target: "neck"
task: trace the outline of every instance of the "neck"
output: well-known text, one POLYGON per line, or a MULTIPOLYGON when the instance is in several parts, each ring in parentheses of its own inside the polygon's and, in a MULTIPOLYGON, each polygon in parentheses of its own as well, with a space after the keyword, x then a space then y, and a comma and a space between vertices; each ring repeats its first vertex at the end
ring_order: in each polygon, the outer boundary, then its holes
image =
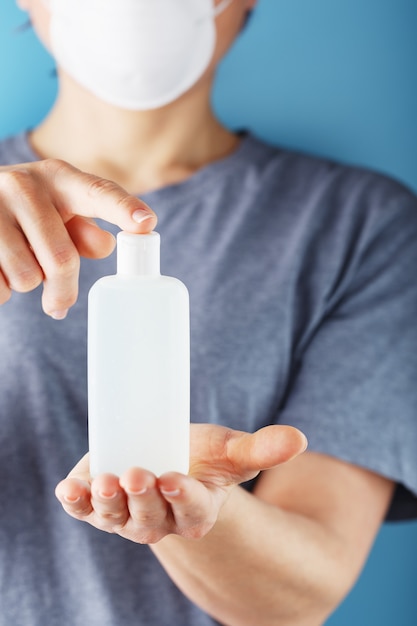
POLYGON ((132 193, 141 193, 186 179, 203 166, 230 153, 236 148, 238 139, 219 123, 212 111, 210 104, 210 84, 201 84, 170 105, 151 111, 129 111, 120 109, 99 101, 72 81, 68 76, 62 76, 58 97, 49 115, 31 134, 31 141, 34 148, 42 157, 64 159, 79 168, 115 181, 132 193))

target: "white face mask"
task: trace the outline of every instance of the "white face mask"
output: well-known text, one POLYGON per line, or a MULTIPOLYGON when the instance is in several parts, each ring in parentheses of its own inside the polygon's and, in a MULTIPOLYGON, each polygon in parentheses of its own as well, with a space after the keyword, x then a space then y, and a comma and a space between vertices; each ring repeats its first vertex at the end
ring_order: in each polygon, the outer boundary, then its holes
POLYGON ((233 0, 222 0, 216 7, 213 0, 44 0, 51 13, 50 33, 52 50, 58 63, 73 79, 100 99, 119 107, 135 110, 145 110, 157 108, 174 101, 196 83, 210 63, 215 46, 216 34, 214 21, 216 16, 230 4, 233 0))

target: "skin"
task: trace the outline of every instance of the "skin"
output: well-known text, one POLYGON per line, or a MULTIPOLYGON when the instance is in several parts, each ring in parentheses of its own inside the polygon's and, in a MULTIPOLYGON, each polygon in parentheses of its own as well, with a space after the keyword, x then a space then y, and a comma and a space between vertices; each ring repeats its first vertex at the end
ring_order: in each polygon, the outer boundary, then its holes
POLYGON ((156 217, 147 205, 131 196, 115 183, 84 173, 63 161, 54 159, 32 163, 0 168, 0 233, 3 244, 0 249, 0 305, 11 297, 12 291, 23 292, 31 291, 43 283, 42 305, 45 312, 56 319, 63 319, 77 298, 80 257, 101 258, 110 254, 115 246, 114 237, 96 226, 90 218, 101 218, 117 224, 121 229, 136 233, 150 232, 156 223, 156 217))
MULTIPOLYGON (((285 426, 270 426, 250 435, 220 426, 193 424, 191 430, 191 460, 189 476, 172 473, 157 477, 141 468, 132 468, 121 477, 110 475, 90 476, 87 454, 57 487, 56 494, 66 513, 103 531, 118 534, 135 542, 147 544, 185 595, 226 626, 314 626, 322 624, 351 588, 363 565, 393 495, 392 481, 324 454, 305 452, 306 438, 298 430, 285 426), (259 474, 254 493, 247 493, 239 484, 259 474)), ((13 291, 29 291, 44 282, 43 303, 44 311, 60 320, 76 300, 80 255, 99 259, 112 251, 114 239, 89 221, 97 216, 132 232, 148 232, 156 226, 156 216, 144 203, 130 195, 184 180, 202 167, 233 152, 240 141, 217 121, 210 107, 210 94, 216 66, 240 31, 247 10, 255 6, 255 0, 236 0, 216 19, 217 45, 211 64, 197 84, 175 102, 157 110, 142 112, 123 111, 98 100, 59 69, 60 92, 50 113, 31 134, 30 141, 43 161, 0 169, 0 302, 5 302, 13 291)), ((41 0, 20 0, 20 6, 27 11, 41 40, 49 47, 49 14, 41 0)))

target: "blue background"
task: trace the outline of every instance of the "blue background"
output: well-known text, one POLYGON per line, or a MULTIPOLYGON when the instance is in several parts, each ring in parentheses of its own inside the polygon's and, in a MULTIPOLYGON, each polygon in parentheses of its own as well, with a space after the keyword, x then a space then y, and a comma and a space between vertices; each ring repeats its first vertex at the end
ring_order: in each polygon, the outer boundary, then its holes
MULTIPOLYGON (((252 21, 220 69, 214 99, 219 115, 229 126, 250 128, 262 137, 274 143, 371 167, 390 174, 417 190, 417 0, 261 0, 252 21)), ((359 581, 347 599, 328 622, 328 626, 417 626, 417 522, 383 526, 368 562, 359 581)), ((56 87, 52 61, 30 31, 18 32, 18 27, 25 22, 25 16, 14 5, 14 0, 0 0, 0 137, 37 124, 53 101, 56 87)))

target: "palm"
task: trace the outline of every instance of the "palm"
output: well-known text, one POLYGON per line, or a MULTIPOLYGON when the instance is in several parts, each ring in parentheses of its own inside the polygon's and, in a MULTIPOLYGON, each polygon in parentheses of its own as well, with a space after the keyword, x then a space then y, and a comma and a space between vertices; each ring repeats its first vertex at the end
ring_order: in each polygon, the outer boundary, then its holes
POLYGON ((205 535, 215 523, 224 502, 233 487, 256 476, 259 472, 285 462, 305 449, 305 437, 296 429, 284 426, 270 426, 250 434, 215 425, 193 424, 191 430, 190 472, 187 476, 176 473, 165 474, 159 478, 142 468, 132 468, 120 477, 104 473, 93 480, 89 473, 88 454, 84 457, 57 488, 57 496, 69 514, 102 530, 117 533, 133 541, 143 543, 153 543, 172 533, 189 538, 199 538, 205 535))

